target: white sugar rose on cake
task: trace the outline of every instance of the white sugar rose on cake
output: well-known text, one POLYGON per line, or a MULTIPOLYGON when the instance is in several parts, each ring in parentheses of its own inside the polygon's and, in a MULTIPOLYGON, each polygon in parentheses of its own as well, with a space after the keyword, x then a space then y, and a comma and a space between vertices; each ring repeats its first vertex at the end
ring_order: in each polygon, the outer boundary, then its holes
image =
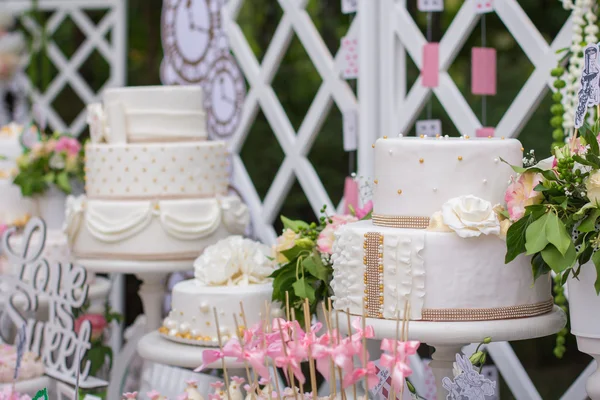
POLYGON ((523 154, 521 143, 514 138, 424 137, 380 138, 374 145, 375 159, 372 220, 347 224, 338 229, 333 247, 333 278, 332 283, 334 308, 374 318, 437 321, 459 321, 492 320, 534 316, 551 311, 553 306, 549 278, 534 280, 531 271, 531 257, 521 254, 505 266, 506 243, 504 239, 510 224, 504 201, 507 183, 515 173, 502 160, 521 166, 523 154), (409 315, 403 315, 407 303, 410 307, 409 315))
POLYGON ((220 329, 221 339, 225 341, 236 336, 239 330, 251 327, 265 319, 266 303, 270 302, 273 290, 272 281, 269 277, 275 270, 276 265, 272 255, 272 250, 269 246, 238 236, 231 236, 205 249, 204 253, 194 261, 195 278, 179 283, 173 288, 171 310, 159 331, 164 337, 184 343, 205 346, 218 346, 218 337, 214 310, 216 309, 220 329), (242 313, 240 303, 244 304, 244 313, 242 313))

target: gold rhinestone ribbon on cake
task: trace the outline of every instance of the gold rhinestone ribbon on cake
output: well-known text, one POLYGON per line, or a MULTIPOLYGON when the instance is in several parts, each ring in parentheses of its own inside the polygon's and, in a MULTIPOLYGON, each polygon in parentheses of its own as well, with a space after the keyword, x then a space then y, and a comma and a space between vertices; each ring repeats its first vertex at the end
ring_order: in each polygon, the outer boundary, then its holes
POLYGON ((475 321, 498 320, 531 317, 547 313, 552 311, 555 302, 551 299, 544 302, 527 305, 512 306, 491 308, 467 309, 422 309, 422 320, 427 321, 434 321, 438 322, 445 321, 475 321))
POLYGON ((365 266, 364 278, 365 288, 364 304, 367 316, 377 318, 382 318, 383 308, 383 235, 377 232, 369 232, 364 235, 364 257, 363 261, 365 266))
POLYGON ((379 226, 398 228, 417 229, 426 229, 429 225, 430 219, 429 217, 409 216, 389 216, 377 214, 372 214, 372 221, 374 225, 379 226))

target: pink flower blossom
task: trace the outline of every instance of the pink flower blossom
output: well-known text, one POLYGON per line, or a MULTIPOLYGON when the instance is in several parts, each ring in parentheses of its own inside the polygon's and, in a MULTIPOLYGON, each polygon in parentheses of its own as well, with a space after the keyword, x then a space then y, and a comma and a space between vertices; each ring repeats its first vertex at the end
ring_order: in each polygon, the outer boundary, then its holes
POLYGON ((150 399, 151 400, 156 400, 162 395, 158 391, 153 389, 149 392, 146 393, 146 394, 150 399))
POLYGON ((210 383, 210 386, 215 389, 221 389, 224 385, 225 384, 221 381, 216 381, 218 382, 214 382, 210 383))
POLYGON ((360 221, 364 218, 372 211, 373 207, 373 203, 370 199, 362 208, 356 208, 355 211, 355 215, 360 221))
POLYGON ((75 155, 79 153, 81 149, 81 145, 77 139, 67 136, 61 136, 56 143, 54 150, 57 152, 65 151, 69 155, 75 155))
POLYGON ((335 215, 331 217, 332 222, 327 225, 319 235, 317 242, 317 248, 321 253, 332 254, 334 250, 332 249, 335 238, 335 232, 342 226, 346 224, 358 221, 357 217, 352 216, 348 215, 335 215))
POLYGON ((93 341, 100 338, 107 327, 107 322, 105 318, 102 314, 84 314, 76 319, 75 324, 75 331, 78 333, 84 321, 90 321, 92 330, 91 337, 93 341))
POLYGON ((507 204, 507 209, 511 220, 515 221, 519 219, 524 215, 526 206, 540 203, 543 198, 543 194, 534 190, 537 185, 542 182, 543 178, 541 174, 527 172, 522 174, 508 186, 505 195, 505 200, 507 204))

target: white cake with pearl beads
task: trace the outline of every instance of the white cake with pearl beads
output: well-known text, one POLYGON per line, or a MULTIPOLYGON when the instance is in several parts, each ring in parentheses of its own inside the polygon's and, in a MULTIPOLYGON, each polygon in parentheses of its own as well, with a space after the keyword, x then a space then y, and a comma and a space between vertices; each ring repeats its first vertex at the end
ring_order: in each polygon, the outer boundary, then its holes
POLYGON ((66 214, 66 231, 72 244, 73 254, 79 259, 108 259, 142 261, 193 261, 206 246, 231 235, 244 233, 249 221, 249 212, 238 196, 229 194, 228 154, 225 141, 208 141, 205 126, 202 89, 198 87, 161 87, 110 88, 104 93, 103 104, 93 104, 88 107, 91 143, 86 146, 86 196, 68 198, 66 214))
POLYGON ((217 323, 218 318, 221 337, 223 342, 236 335, 244 329, 252 327, 263 320, 266 312, 266 305, 271 301, 273 289, 272 280, 268 277, 276 270, 270 247, 239 236, 232 236, 209 247, 194 263, 195 277, 177 284, 173 287, 171 310, 159 331, 166 338, 189 344, 205 346, 218 346, 217 323), (244 308, 243 314, 240 302, 244 308))
POLYGON ((518 140, 498 138, 472 139, 468 137, 453 138, 439 137, 404 137, 379 139, 374 146, 375 167, 372 221, 362 221, 341 227, 336 234, 333 257, 333 274, 334 308, 355 314, 388 319, 404 318, 405 304, 409 305, 409 320, 447 321, 488 320, 527 317, 549 312, 553 306, 549 277, 533 281, 530 257, 520 256, 505 266, 506 245, 504 240, 509 224, 503 209, 506 186, 514 173, 503 160, 512 165, 521 165, 523 148, 518 140))

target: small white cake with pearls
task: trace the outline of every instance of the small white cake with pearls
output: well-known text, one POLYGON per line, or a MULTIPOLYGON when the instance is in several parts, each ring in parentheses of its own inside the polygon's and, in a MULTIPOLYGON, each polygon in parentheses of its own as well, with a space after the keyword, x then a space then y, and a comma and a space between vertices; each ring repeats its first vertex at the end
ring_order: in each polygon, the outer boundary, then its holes
POLYGON ((506 187, 514 173, 509 165, 522 165, 523 150, 518 140, 499 138, 439 137, 417 137, 381 138, 374 145, 375 159, 372 220, 345 225, 337 231, 332 257, 334 270, 332 283, 334 307, 354 314, 386 319, 404 318, 405 306, 409 311, 408 319, 434 321, 467 321, 504 319, 534 316, 551 311, 553 306, 550 277, 534 281, 531 272, 531 257, 521 256, 505 265, 506 231, 510 225, 503 210, 506 187))
POLYGON ((66 210, 66 231, 72 244, 73 253, 77 259, 110 259, 132 261, 192 261, 205 247, 231 235, 244 233, 249 221, 249 212, 238 196, 229 194, 229 168, 228 153, 225 141, 207 141, 202 89, 198 87, 177 87, 161 86, 109 89, 104 92, 103 103, 88 105, 88 119, 91 141, 85 148, 86 196, 68 198, 66 210))
POLYGON ((171 310, 159 331, 164 336, 172 340, 184 343, 203 346, 218 346, 217 324, 218 320, 222 342, 224 342, 246 328, 252 327, 266 318, 266 304, 271 302, 273 289, 272 281, 269 277, 275 270, 271 247, 237 236, 232 236, 208 247, 194 263, 195 278, 178 283, 173 287, 171 310), (244 315, 239 304, 243 303, 244 315))

